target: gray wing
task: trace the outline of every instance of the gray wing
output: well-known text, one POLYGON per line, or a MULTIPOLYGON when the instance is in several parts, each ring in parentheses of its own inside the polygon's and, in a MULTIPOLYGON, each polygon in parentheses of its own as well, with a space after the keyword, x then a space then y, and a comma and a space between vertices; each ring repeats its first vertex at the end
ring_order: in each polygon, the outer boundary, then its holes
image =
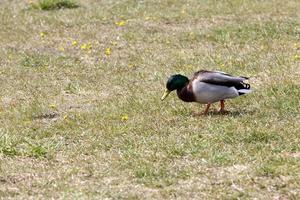
POLYGON ((227 87, 237 86, 241 86, 241 84, 243 84, 243 81, 249 78, 241 76, 236 77, 226 73, 218 71, 207 71, 201 70, 203 71, 196 72, 195 76, 197 76, 197 79, 202 82, 218 85, 229 86, 227 87))

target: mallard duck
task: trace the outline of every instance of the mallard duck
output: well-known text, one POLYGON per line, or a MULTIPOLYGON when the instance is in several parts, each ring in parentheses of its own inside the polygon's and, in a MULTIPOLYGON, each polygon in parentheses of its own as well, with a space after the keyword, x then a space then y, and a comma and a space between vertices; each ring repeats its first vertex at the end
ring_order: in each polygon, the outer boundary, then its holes
POLYGON ((182 101, 187 102, 197 102, 203 104, 207 104, 203 114, 207 114, 210 106, 212 103, 220 101, 220 112, 225 112, 225 99, 234 98, 247 93, 251 92, 250 85, 243 82, 248 79, 248 77, 240 76, 233 76, 229 74, 223 72, 217 71, 213 71, 201 70, 193 74, 193 78, 189 79, 185 76, 178 74, 170 76, 166 84, 166 90, 164 94, 161 98, 163 101, 172 91, 177 90, 177 95, 182 101))

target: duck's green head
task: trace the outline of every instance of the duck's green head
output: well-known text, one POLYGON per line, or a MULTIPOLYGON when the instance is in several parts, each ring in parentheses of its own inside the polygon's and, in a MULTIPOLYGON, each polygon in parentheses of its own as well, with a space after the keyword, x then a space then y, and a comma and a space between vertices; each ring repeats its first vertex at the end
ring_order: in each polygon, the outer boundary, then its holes
POLYGON ((189 79, 186 77, 182 75, 178 74, 170 76, 166 84, 166 90, 164 94, 161 99, 162 100, 163 100, 169 95, 171 91, 182 88, 189 82, 189 79))

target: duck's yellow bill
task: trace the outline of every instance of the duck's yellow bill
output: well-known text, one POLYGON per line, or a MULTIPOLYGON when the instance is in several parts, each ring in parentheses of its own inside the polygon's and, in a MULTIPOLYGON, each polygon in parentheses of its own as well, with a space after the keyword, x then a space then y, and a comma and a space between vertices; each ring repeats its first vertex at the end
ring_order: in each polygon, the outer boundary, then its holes
POLYGON ((161 98, 162 101, 169 95, 171 91, 167 90, 166 90, 161 98))

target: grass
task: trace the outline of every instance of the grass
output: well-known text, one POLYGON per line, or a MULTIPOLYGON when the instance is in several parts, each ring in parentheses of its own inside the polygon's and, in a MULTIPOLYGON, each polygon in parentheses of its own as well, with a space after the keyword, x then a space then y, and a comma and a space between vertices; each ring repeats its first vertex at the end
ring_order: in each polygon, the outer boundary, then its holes
POLYGON ((210 0, 170 1, 133 1, 129 0, 113 1, 76 1, 77 9, 42 9, 42 2, 47 2, 47 7, 55 6, 57 1, 3 1, 0 5, 1 17, 0 28, 0 122, 0 199, 52 198, 63 199, 186 199, 298 199, 300 195, 299 100, 300 30, 299 1, 245 1, 239 0, 217 1, 210 0), (216 115, 217 104, 208 116, 194 116, 203 110, 202 105, 182 103, 173 92, 164 102, 160 101, 167 77, 172 74, 181 73, 188 75, 199 69, 220 70, 237 75, 251 76, 250 82, 254 92, 227 102, 228 115, 216 115), (32 9, 32 4, 39 5, 41 9, 32 9))
POLYGON ((53 10, 64 9, 68 8, 69 9, 78 8, 79 6, 75 1, 71 0, 41 0, 36 4, 32 3, 33 8, 38 8, 42 10, 53 10))

